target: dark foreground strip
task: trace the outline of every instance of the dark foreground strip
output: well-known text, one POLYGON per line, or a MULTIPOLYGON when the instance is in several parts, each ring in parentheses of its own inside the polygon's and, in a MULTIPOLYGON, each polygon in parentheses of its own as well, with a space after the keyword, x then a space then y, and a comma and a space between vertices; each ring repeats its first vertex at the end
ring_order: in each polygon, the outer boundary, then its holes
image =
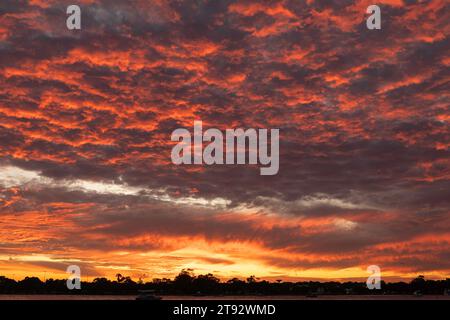
POLYGON ((168 320, 187 319, 191 320, 202 319, 268 319, 272 320, 283 319, 335 319, 401 319, 416 318, 420 315, 426 315, 429 319, 446 317, 450 311, 450 301, 416 300, 394 301, 383 300, 379 301, 333 301, 315 300, 299 301, 261 300, 257 301, 251 300, 191 301, 110 301, 0 301, 0 314, 5 315, 14 315, 14 319, 20 319, 24 316, 40 319, 133 319, 149 319, 168 320))

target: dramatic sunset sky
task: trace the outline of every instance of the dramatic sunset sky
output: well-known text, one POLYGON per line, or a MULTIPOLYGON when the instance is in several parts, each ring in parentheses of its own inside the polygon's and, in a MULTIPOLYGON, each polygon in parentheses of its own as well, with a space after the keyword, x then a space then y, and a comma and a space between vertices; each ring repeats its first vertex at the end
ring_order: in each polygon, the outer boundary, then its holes
POLYGON ((184 268, 193 268, 197 274, 211 272, 223 278, 254 275, 268 279, 366 279, 368 265, 379 265, 384 279, 409 279, 423 273, 428 278, 450 277, 450 163, 449 159, 450 3, 445 0, 428 1, 412 0, 377 1, 382 13, 382 30, 366 29, 366 9, 373 1, 322 0, 260 1, 197 0, 187 1, 88 1, 0 0, 0 275, 17 278, 31 276, 64 278, 67 265, 80 265, 83 280, 99 276, 113 277, 117 273, 148 281, 157 277, 172 277, 184 268), (194 120, 202 120, 205 128, 280 128, 280 170, 276 176, 261 176, 257 165, 173 165, 170 159, 172 130, 182 127, 192 130, 194 120), (66 29, 66 7, 78 3, 82 12, 82 30, 66 29))

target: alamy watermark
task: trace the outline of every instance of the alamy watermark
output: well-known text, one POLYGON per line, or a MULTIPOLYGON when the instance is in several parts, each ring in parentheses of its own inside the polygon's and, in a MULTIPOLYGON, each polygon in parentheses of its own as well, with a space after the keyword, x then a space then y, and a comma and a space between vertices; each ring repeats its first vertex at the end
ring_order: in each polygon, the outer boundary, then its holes
POLYGON ((172 162, 177 165, 184 164, 204 164, 209 165, 216 164, 220 165, 227 164, 259 164, 266 167, 260 168, 260 175, 274 175, 278 173, 279 169, 279 129, 270 129, 270 143, 268 142, 269 136, 269 129, 226 129, 224 135, 219 129, 211 128, 203 132, 203 128, 202 121, 194 121, 193 136, 188 129, 183 128, 179 128, 173 131, 170 140, 179 142, 173 148, 171 154, 172 162), (203 146, 204 142, 208 143, 204 149, 203 146))
POLYGON ((66 271, 69 275, 69 276, 66 282, 66 285, 69 290, 77 289, 81 289, 81 270, 79 266, 75 265, 69 265, 66 271))
POLYGON ((77 5, 71 5, 67 7, 66 12, 69 15, 66 20, 66 25, 68 30, 80 30, 81 28, 81 10, 79 6, 77 5))
MULTIPOLYGON (((69 15, 66 20, 67 29, 72 30, 81 30, 81 8, 77 5, 69 5, 66 10, 66 14, 69 15)), ((381 29, 381 8, 377 5, 369 5, 366 10, 366 13, 371 15, 366 19, 366 25, 369 30, 377 30, 381 29)))
POLYGON ((379 266, 375 265, 371 265, 367 267, 367 272, 372 274, 368 277, 368 278, 366 282, 367 288, 370 290, 377 289, 381 289, 381 270, 379 266))
POLYGON ((381 10, 379 6, 377 5, 371 5, 367 7, 366 12, 366 13, 371 14, 367 19, 366 21, 366 25, 369 30, 372 30, 377 29, 377 30, 381 29, 381 10))

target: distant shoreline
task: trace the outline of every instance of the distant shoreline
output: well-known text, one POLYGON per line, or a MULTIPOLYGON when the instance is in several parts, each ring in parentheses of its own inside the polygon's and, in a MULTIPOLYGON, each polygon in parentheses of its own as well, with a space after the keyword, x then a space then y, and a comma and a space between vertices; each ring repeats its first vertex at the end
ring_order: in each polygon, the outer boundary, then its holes
POLYGON ((270 282, 251 276, 244 280, 234 278, 224 282, 212 274, 204 274, 196 275, 190 270, 183 269, 174 279, 154 279, 150 282, 135 281, 128 276, 117 275, 117 281, 112 281, 105 278, 96 278, 91 282, 80 281, 78 289, 70 290, 67 280, 47 279, 43 281, 36 277, 26 277, 20 282, 0 275, 0 295, 33 296, 103 296, 136 296, 139 292, 146 291, 158 296, 185 297, 194 297, 204 299, 208 297, 232 297, 236 296, 247 297, 278 297, 282 296, 289 297, 307 297, 312 298, 337 296, 335 297, 362 296, 374 297, 385 296, 413 296, 418 297, 427 295, 444 296, 450 296, 450 278, 443 280, 427 280, 422 274, 410 282, 398 282, 392 283, 381 280, 379 289, 370 290, 366 282, 337 282, 333 281, 323 282, 313 281, 291 282, 279 280, 275 282, 270 282))

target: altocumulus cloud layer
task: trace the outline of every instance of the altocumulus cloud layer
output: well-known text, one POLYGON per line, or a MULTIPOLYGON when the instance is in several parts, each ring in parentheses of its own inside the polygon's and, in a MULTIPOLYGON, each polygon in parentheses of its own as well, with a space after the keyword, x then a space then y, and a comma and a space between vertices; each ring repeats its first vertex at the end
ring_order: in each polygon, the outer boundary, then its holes
POLYGON ((80 264, 85 276, 112 275, 119 271, 134 276, 171 276, 185 266, 226 276, 258 274, 267 277, 342 278, 366 276, 365 267, 377 263, 386 276, 409 278, 421 272, 436 278, 450 275, 449 150, 449 5, 447 1, 381 1, 382 30, 369 31, 365 25, 365 11, 371 1, 78 1, 82 11, 82 31, 67 31, 65 9, 73 2, 32 0, 18 1, 1 0, 0 13, 0 273, 20 275, 47 272, 62 275, 67 264, 80 264), (170 160, 170 132, 179 127, 192 127, 193 120, 202 120, 205 127, 228 128, 280 128, 280 170, 277 176, 260 176, 257 166, 174 166, 170 160))

